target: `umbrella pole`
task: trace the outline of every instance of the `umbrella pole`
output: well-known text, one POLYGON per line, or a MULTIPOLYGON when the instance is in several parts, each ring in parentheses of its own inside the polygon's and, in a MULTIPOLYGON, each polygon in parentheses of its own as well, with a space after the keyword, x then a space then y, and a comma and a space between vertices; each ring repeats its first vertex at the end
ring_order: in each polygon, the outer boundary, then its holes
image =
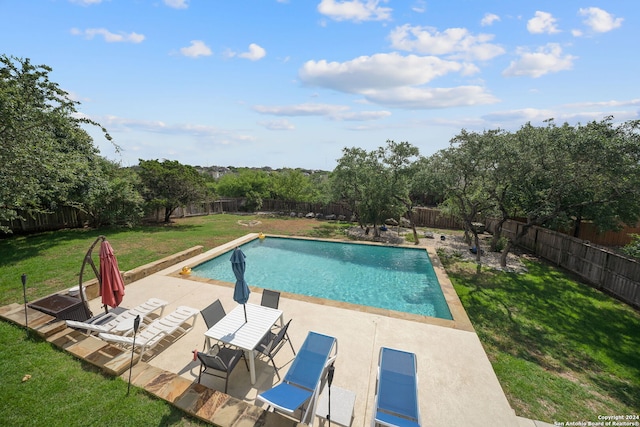
POLYGON ((106 238, 104 235, 100 235, 92 244, 86 254, 83 260, 80 271, 79 278, 79 291, 81 300, 85 308, 85 313, 89 318, 93 316, 92 312, 90 310, 87 302, 84 297, 83 282, 83 276, 84 270, 86 265, 89 264, 94 272, 98 280, 98 286, 101 287, 102 280, 98 270, 96 268, 92 258, 92 252, 95 246, 100 242, 106 240, 106 238))
POLYGON ((247 316, 246 308, 246 304, 243 304, 244 311, 245 323, 248 323, 247 316))
POLYGON ((331 387, 334 375, 334 364, 332 363, 328 368, 328 413, 326 417, 328 421, 329 427, 331 427, 331 387))
POLYGON ((137 331, 139 327, 140 321, 140 315, 139 316, 138 314, 134 320, 134 332, 132 350, 130 366, 129 375, 127 394, 127 396, 129 396, 131 381, 131 375, 133 362, 135 347, 135 340, 137 331))
POLYGON ((24 304, 25 318, 25 328, 28 334, 28 323, 27 306, 28 300, 27 302, 26 289, 27 275, 23 273, 21 277, 23 289, 24 304))

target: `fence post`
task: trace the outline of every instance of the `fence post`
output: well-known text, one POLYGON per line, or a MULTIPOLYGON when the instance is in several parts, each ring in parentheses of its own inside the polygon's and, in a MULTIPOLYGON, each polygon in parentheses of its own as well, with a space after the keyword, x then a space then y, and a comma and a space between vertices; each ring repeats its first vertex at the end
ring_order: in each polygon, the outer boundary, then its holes
POLYGON ((610 271, 608 264, 609 264, 610 254, 609 252, 605 252, 605 258, 602 267, 600 277, 598 281, 598 289, 600 289, 604 287, 606 288, 605 283, 605 281, 607 277, 607 272, 610 271))
POLYGON ((556 237, 560 239, 560 245, 558 253, 557 262, 557 266, 561 266, 562 258, 564 250, 564 248, 566 240, 565 238, 557 234, 556 233, 556 237))

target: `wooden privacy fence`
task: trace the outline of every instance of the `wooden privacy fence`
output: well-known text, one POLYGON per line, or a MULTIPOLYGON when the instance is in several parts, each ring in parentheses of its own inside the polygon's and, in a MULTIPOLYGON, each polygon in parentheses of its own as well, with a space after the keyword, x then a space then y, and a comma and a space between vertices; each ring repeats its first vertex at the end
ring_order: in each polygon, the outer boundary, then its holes
MULTIPOLYGON (((86 225, 89 218, 76 208, 68 207, 61 207, 55 212, 45 214, 41 213, 31 215, 23 212, 24 220, 2 222, 15 232, 20 233, 54 230, 65 228, 80 228, 86 225)), ((317 214, 343 216, 347 219, 351 219, 352 212, 345 204, 335 203, 322 204, 317 203, 291 202, 267 199, 263 201, 262 211, 282 213, 288 215, 292 212, 306 214, 310 212, 317 214)), ((193 204, 175 209, 171 217, 175 218, 230 212, 239 212, 244 210, 245 198, 225 198, 206 203, 193 204)), ((417 207, 414 211, 414 218, 416 226, 423 227, 453 229, 458 229, 462 228, 461 222, 450 216, 444 215, 437 209, 417 207)), ((164 209, 158 209, 145 215, 145 220, 159 222, 164 220, 164 209)))
MULTIPOLYGON (((264 199, 260 211, 269 212, 276 212, 288 215, 292 212, 306 214, 310 212, 317 214, 343 216, 347 218, 351 217, 352 213, 345 205, 337 203, 322 204, 318 203, 295 202, 291 202, 279 200, 264 199)), ((233 213, 245 211, 246 198, 228 198, 226 199, 219 199, 210 203, 195 204, 178 208, 173 212, 172 217, 181 217, 201 215, 205 215, 213 213, 233 213)), ((157 218, 161 221, 164 217, 155 212, 147 218, 157 218)))
POLYGON ((450 215, 443 215, 439 209, 416 207, 418 208, 414 208, 414 217, 415 225, 421 227, 448 229, 454 229, 459 230, 464 228, 462 222, 458 219, 450 215))
POLYGON ((82 228, 88 220, 87 216, 76 208, 70 207, 60 207, 55 212, 45 213, 38 213, 18 212, 24 219, 17 219, 10 221, 3 221, 2 224, 10 228, 15 233, 29 233, 34 232, 56 230, 66 228, 82 228))
MULTIPOLYGON (((266 199, 262 202, 261 212, 277 212, 286 215, 293 213, 305 215, 310 212, 315 214, 343 216, 347 219, 351 219, 352 213, 346 204, 334 203, 322 204, 318 203, 292 202, 280 200, 266 199)), ((200 204, 177 208, 171 217, 182 217, 200 215, 205 215, 213 213, 236 212, 244 210, 245 198, 230 198, 228 199, 220 199, 210 203, 200 204)), ((450 215, 443 215, 439 209, 416 207, 414 211, 415 226, 422 227, 449 229, 463 229, 462 222, 450 215)), ((160 221, 164 218, 161 211, 151 215, 148 219, 155 218, 160 221)))
MULTIPOLYGON (((578 275, 599 289, 604 290, 636 308, 640 308, 640 263, 602 248, 594 246, 585 241, 554 231, 539 227, 533 226, 527 232, 520 242, 521 246, 539 256, 552 262, 561 267, 578 275)), ((503 224, 502 234, 506 237, 515 237, 525 224, 509 220, 503 224)), ((486 222, 487 230, 493 234, 498 221, 489 218, 486 222)))
POLYGON ((581 223, 578 238, 597 244, 610 247, 615 246, 622 247, 632 242, 631 234, 640 234, 640 227, 638 226, 633 227, 627 226, 618 231, 599 231, 595 225, 591 223, 581 223))

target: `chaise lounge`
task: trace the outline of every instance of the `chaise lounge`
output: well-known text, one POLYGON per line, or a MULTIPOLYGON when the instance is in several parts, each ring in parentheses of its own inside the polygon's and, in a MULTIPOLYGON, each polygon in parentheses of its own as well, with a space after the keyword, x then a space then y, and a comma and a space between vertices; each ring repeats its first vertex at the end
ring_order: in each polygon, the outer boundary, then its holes
MULTIPOLYGON (((108 313, 100 318, 103 322, 99 324, 95 323, 83 322, 71 320, 66 320, 67 327, 83 330, 89 335, 93 332, 100 333, 105 333, 117 331, 125 321, 130 323, 130 319, 134 318, 139 314, 142 320, 149 315, 157 310, 160 310, 159 316, 162 316, 164 309, 168 302, 157 298, 150 298, 149 300, 131 309, 125 311, 119 314, 108 313), (112 319, 104 323, 105 317, 112 319)), ((125 332, 132 328, 126 328, 125 332)))
POLYGON ((118 335, 107 333, 100 333, 99 337, 108 342, 128 348, 135 347, 134 349, 139 351, 139 360, 141 360, 146 351, 153 348, 166 337, 173 335, 177 332, 176 339, 182 336, 191 330, 195 324, 196 319, 200 310, 184 306, 180 306, 172 313, 164 317, 155 320, 140 333, 135 337, 118 335))
POLYGON ((257 399, 265 403, 276 411, 280 411, 292 416, 297 410, 301 410, 300 422, 308 424, 312 423, 316 408, 317 399, 321 391, 328 367, 337 359, 337 340, 333 337, 313 332, 309 332, 304 342, 282 382, 274 387, 258 395, 257 399))
POLYGON ((418 397, 417 361, 415 353, 382 347, 379 355, 375 405, 372 426, 403 427, 420 427, 420 417, 418 397))

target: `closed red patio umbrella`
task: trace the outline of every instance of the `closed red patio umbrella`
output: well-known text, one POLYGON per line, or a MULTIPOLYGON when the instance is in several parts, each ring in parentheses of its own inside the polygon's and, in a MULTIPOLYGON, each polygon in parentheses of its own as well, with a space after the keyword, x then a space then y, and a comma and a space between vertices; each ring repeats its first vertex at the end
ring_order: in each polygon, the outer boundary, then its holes
POLYGON ((102 302, 105 307, 109 306, 113 308, 117 307, 122 302, 125 292, 123 279, 120 273, 117 261, 109 241, 103 240, 100 247, 100 293, 102 297, 102 302))

